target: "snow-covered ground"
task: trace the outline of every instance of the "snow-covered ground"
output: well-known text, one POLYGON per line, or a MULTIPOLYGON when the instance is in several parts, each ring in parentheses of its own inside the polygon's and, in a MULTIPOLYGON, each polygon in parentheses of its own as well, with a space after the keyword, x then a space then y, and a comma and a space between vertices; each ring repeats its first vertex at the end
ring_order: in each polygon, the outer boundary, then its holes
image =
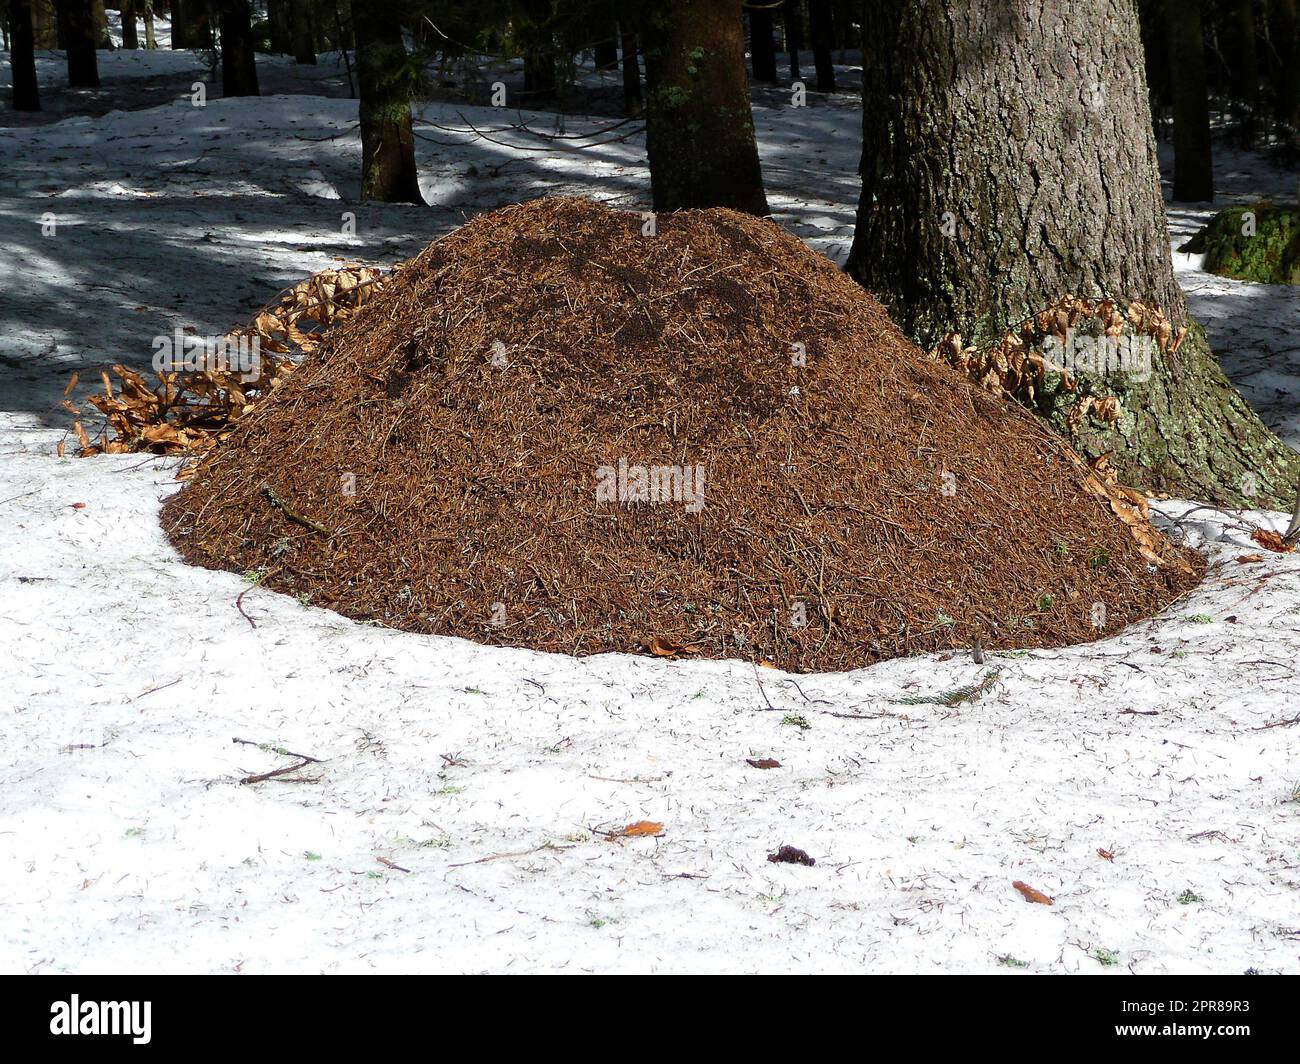
MULTIPOLYGON (((482 209, 549 192, 586 192, 631 208, 649 202, 641 140, 607 118, 565 121, 565 143, 502 127, 518 121, 554 133, 554 118, 445 103, 424 108, 419 155, 428 208, 356 204, 356 103, 315 95, 165 105, 0 131, 0 324, 0 897, 0 969, 26 971, 840 970, 1110 972, 1300 971, 1300 558, 1259 552, 1235 518, 1163 503, 1213 559, 1207 582, 1159 618, 1097 645, 992 657, 917 656, 846 674, 793 677, 741 663, 677 662, 613 655, 578 660, 366 627, 221 574, 182 565, 156 525, 158 503, 176 488, 173 462, 134 457, 55 458, 67 419, 56 408, 69 372, 122 361, 145 366, 152 338, 182 324, 219 334, 284 285, 341 258, 393 263, 482 209), (924 702, 996 671, 996 683, 973 703, 924 702), (320 759, 285 777, 239 782, 295 763, 275 747, 320 759), (767 862, 783 843, 808 851, 815 867, 767 862), (605 835, 642 819, 664 824, 656 838, 605 835), (1028 904, 1011 885, 1018 879, 1056 898, 1055 906, 1028 904)), ((766 95, 757 113, 765 175, 777 219, 836 259, 848 251, 856 196, 857 106, 849 95, 795 110, 766 95)), ((1294 293, 1211 278, 1182 256, 1178 275, 1233 373, 1292 444, 1300 443, 1300 324, 1294 293)), ((1234 160, 1225 198, 1269 192, 1293 179, 1244 154, 1234 160)), ((1178 209, 1170 222, 1179 243, 1200 215, 1178 209)))

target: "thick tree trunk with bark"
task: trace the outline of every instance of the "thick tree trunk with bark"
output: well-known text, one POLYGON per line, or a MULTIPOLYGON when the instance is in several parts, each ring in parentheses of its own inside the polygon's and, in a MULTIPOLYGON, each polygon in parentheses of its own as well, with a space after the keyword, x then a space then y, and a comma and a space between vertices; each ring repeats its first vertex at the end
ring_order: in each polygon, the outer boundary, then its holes
POLYGON ((15 111, 39 111, 40 106, 34 54, 34 37, 31 0, 10 0, 10 40, 12 75, 12 104, 15 111))
POLYGON ((1209 120, 1206 64, 1200 3, 1183 0, 1165 0, 1164 25, 1170 52, 1170 71, 1174 116, 1174 166, 1173 199, 1181 201, 1211 201, 1214 196, 1212 154, 1209 120))
POLYGON ((1139 487, 1230 503, 1291 503, 1297 458, 1266 429, 1220 371, 1174 280, 1133 0, 1103 0, 1067 5, 1045 0, 894 0, 879 0, 865 14, 863 190, 847 272, 882 298, 903 330, 928 349, 951 331, 968 343, 990 344, 1061 295, 1139 301, 1162 309, 1176 329, 1187 325, 1190 334, 1176 353, 1154 350, 1149 374, 1079 375, 1079 392, 1040 389, 1037 409, 1090 458, 1112 451, 1121 476, 1139 487), (1080 398, 1092 393, 1118 397, 1123 415, 1114 424, 1079 415, 1080 398))
POLYGON ((832 8, 829 0, 809 0, 809 12, 811 45, 814 55, 817 91, 827 93, 836 91, 835 77, 833 64, 834 26, 832 8))
POLYGON ((670 0, 645 6, 641 32, 646 63, 646 139, 655 211, 722 206, 758 215, 768 213, 757 152, 744 59, 744 44, 740 0, 670 0))
POLYGON ((254 40, 251 25, 251 5, 249 0, 219 0, 221 44, 222 93, 227 97, 260 95, 255 64, 254 40))
POLYGON ((776 55, 773 37, 773 25, 771 9, 763 6, 755 6, 747 9, 750 29, 750 46, 753 77, 757 81, 775 83, 777 79, 776 66, 776 55))
POLYGON ((620 24, 620 44, 622 56, 622 69, 625 110, 630 115, 639 113, 642 107, 641 73, 639 64, 636 33, 629 27, 620 24))
POLYGON ((414 83, 414 70, 405 52, 400 26, 383 0, 352 0, 352 20, 356 46, 362 150, 362 199, 423 204, 415 161, 410 101, 414 83))
POLYGON ((69 85, 73 87, 98 87, 100 83, 97 70, 95 20, 92 0, 61 0, 57 5, 58 19, 65 41, 69 85))
POLYGON ((291 9, 293 49, 297 64, 315 65, 317 61, 315 49, 315 42, 312 24, 312 10, 310 0, 291 0, 291 9))
POLYGON ((784 0, 783 9, 783 22, 785 37, 785 46, 789 57, 791 81, 801 81, 799 52, 803 46, 802 17, 799 0, 784 0))

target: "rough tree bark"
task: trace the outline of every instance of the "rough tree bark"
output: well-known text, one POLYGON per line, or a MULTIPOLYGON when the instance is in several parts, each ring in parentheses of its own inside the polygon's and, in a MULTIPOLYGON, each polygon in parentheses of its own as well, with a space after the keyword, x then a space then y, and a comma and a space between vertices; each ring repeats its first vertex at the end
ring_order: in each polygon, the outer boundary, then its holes
POLYGON ((810 35, 816 73, 816 87, 819 92, 830 93, 836 91, 835 77, 833 64, 834 26, 832 8, 829 0, 809 0, 810 35))
POLYGON ((39 111, 40 106, 34 54, 34 37, 31 0, 10 0, 10 7, 12 86, 12 104, 15 111, 39 111))
POLYGON ((66 53, 69 85, 75 87, 98 87, 100 83, 97 70, 95 20, 92 0, 60 0, 56 5, 59 24, 66 40, 66 53))
POLYGON ((1180 201, 1211 201, 1214 196, 1212 154, 1209 123, 1207 74, 1200 3, 1183 0, 1165 0, 1164 27, 1170 51, 1170 72, 1174 118, 1174 165, 1173 198, 1180 201))
POLYGON ((153 50, 157 48, 157 43, 155 34, 153 0, 143 0, 143 16, 145 28, 145 35, 146 49, 153 50))
MULTIPOLYGON (((746 9, 749 22, 751 59, 753 76, 756 81, 775 83, 777 79, 772 13, 770 8, 757 4, 746 9)), ((771 0, 762 0, 764 4, 771 0)))
POLYGON ((803 45, 802 20, 799 0, 784 0, 783 9, 783 21, 786 49, 789 57, 791 82, 801 80, 799 52, 803 45))
POLYGON ((762 216, 768 212, 759 165, 744 60, 744 44, 740 0, 668 0, 643 7, 641 34, 646 64, 646 141, 655 211, 722 206, 762 216))
POLYGON ((847 272, 884 300, 902 329, 927 349, 951 330, 978 344, 989 343, 1063 294, 1154 304, 1189 335, 1176 353, 1152 352, 1150 374, 1110 374, 1098 381, 1080 373, 1080 389, 1118 397, 1123 413, 1118 423, 1067 420, 1076 399, 1058 390, 1040 398, 1038 410, 1090 458, 1112 451, 1121 475, 1136 486, 1225 503, 1291 504, 1298 458, 1270 433, 1223 375, 1174 280, 1133 0, 1101 0, 1065 5, 1045 0, 881 0, 865 8, 863 189, 847 272))
POLYGON ((361 196, 366 200, 423 204, 415 160, 410 103, 415 73, 405 51, 400 26, 383 0, 352 0, 352 23, 356 46, 362 150, 361 196))
POLYGON ((219 11, 221 39, 222 94, 227 97, 260 95, 255 64, 254 40, 251 25, 251 0, 219 0, 219 11))

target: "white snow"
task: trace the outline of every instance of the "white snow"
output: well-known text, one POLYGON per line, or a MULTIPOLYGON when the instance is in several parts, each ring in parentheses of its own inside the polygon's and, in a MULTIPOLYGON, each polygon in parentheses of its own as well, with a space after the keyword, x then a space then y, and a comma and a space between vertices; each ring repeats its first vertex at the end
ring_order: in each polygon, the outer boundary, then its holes
MULTIPOLYGON (((1282 527, 1283 515, 1227 515, 1170 502, 1160 507, 1211 553, 1208 580, 1158 618, 1091 646, 993 656, 981 667, 964 655, 905 658, 851 673, 793 677, 740 662, 675 662, 621 655, 576 659, 366 627, 221 574, 182 565, 155 520, 159 502, 175 489, 174 462, 138 456, 55 458, 66 423, 56 409, 68 373, 119 361, 147 365, 151 338, 179 324, 220 333, 287 283, 340 258, 396 262, 475 211, 547 192, 585 192, 634 208, 649 203, 641 139, 610 142, 612 120, 568 118, 564 131, 604 142, 585 150, 530 151, 548 142, 508 127, 518 114, 443 103, 424 108, 420 163, 429 208, 356 204, 356 103, 310 95, 156 106, 0 131, 0 255, 7 266, 0 341, 0 877, 0 969, 8 971, 1009 971, 1138 973, 1300 971, 1300 722, 1300 558, 1261 552, 1243 530, 1252 522, 1282 527), (912 701, 977 681, 995 668, 998 682, 979 700, 954 706, 912 701), (320 758, 288 778, 238 782, 295 762, 235 738, 320 758), (647 818, 665 824, 662 837, 611 840, 601 833, 647 818), (806 849, 816 867, 767 862, 782 843, 806 849), (1056 897, 1052 907, 1025 903, 1014 879, 1056 897), (344 210, 357 212, 356 236, 341 233, 344 210), (759 771, 745 761, 768 756, 782 767, 759 771)), ((848 95, 801 110, 765 102, 756 115, 770 200, 779 220, 833 258, 848 252, 856 197, 857 105, 848 95)), ((1294 445, 1300 369, 1295 295, 1213 278, 1183 260, 1178 275, 1242 385, 1294 445)), ((1243 196, 1281 181, 1257 156, 1238 157, 1243 196)), ((1172 211, 1173 239, 1185 238, 1194 215, 1172 211)), ((554 119, 522 115, 538 131, 554 119)))

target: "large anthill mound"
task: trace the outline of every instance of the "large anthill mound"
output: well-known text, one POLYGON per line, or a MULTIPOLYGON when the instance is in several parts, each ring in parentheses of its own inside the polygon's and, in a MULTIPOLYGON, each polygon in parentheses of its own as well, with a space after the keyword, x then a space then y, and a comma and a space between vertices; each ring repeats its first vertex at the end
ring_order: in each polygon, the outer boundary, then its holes
POLYGON ((721 209, 660 216, 651 235, 640 216, 573 199, 546 199, 487 213, 425 249, 240 424, 164 510, 164 524, 184 556, 202 565, 260 574, 264 584, 349 615, 407 629, 562 652, 639 651, 764 660, 791 670, 844 670, 886 656, 951 647, 1048 646, 1092 639, 1156 611, 1196 579, 1200 558, 1169 546, 1142 518, 1020 407, 976 390, 960 373, 924 359, 869 293, 773 223, 721 209))

